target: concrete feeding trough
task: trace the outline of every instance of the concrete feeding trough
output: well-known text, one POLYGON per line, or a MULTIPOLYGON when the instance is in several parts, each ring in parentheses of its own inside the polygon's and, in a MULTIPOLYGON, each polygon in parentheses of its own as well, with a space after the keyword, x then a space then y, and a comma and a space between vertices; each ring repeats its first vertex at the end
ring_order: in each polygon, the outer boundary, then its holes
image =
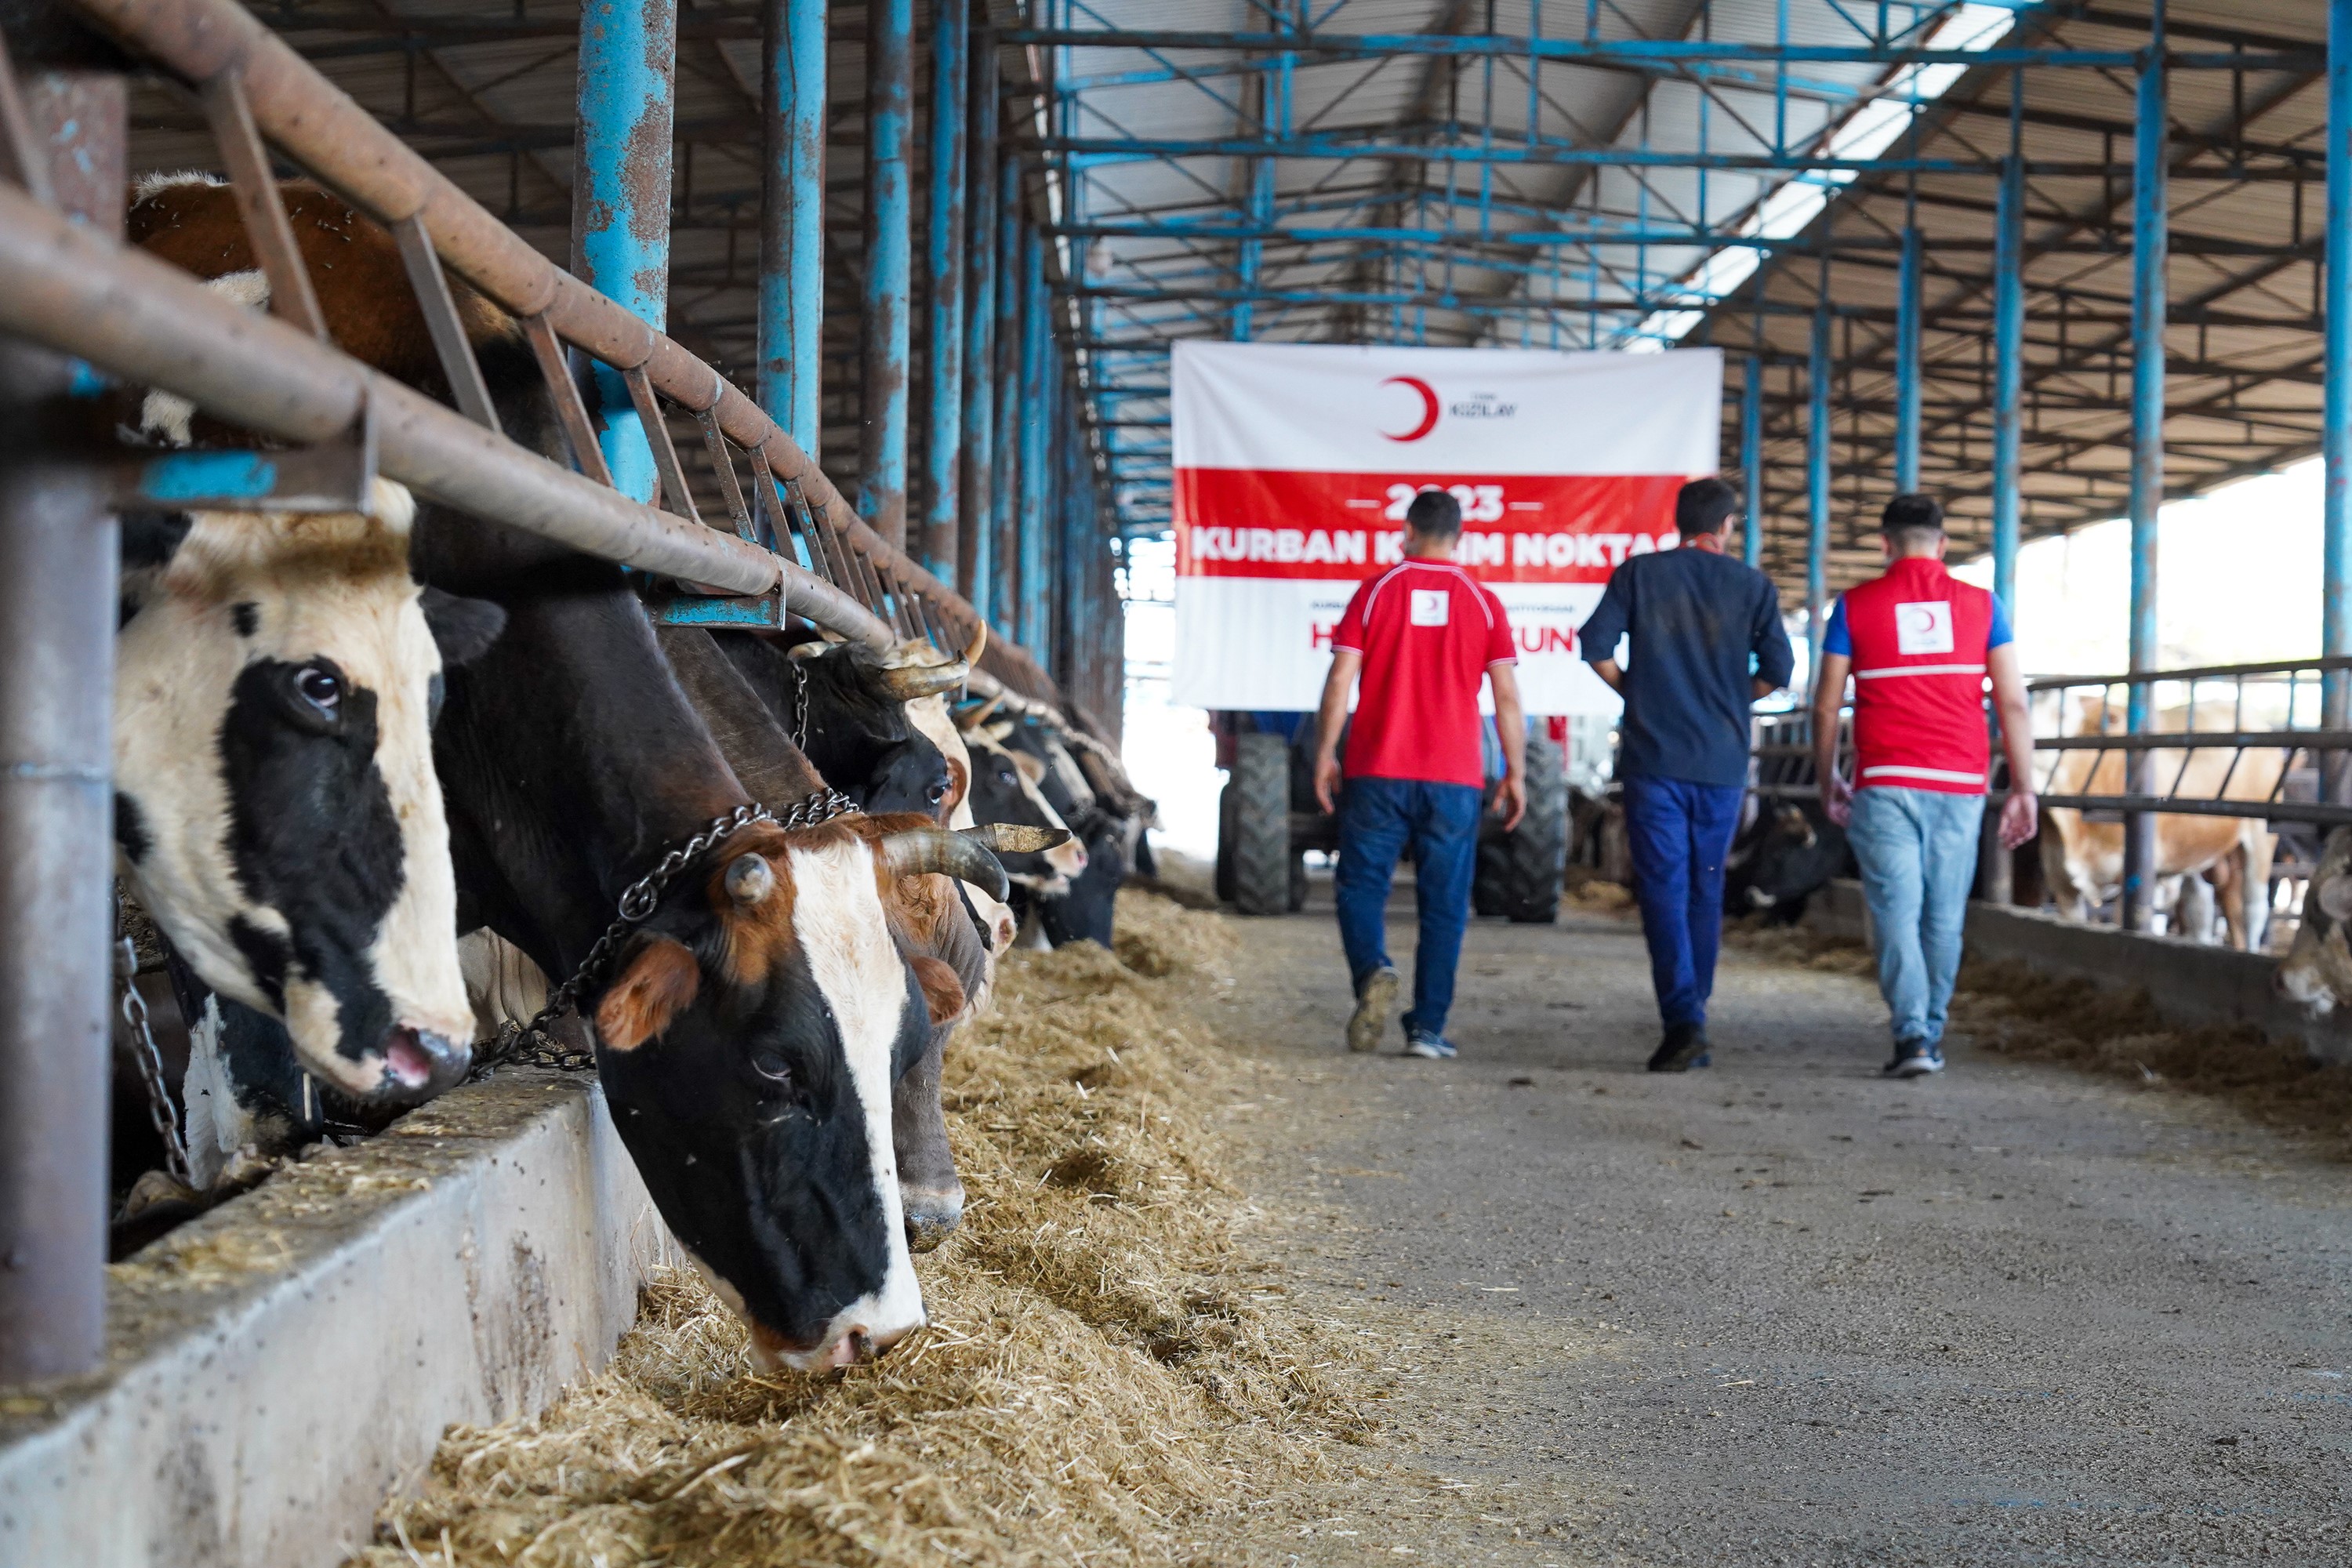
POLYGON ((516 1068, 424 1107, 362 1146, 321 1149, 256 1190, 174 1231, 109 1272, 109 1360, 99 1376, 0 1399, 0 1563, 216 1568, 331 1563, 369 1539, 383 1495, 420 1476, 449 1422, 489 1422, 533 1411, 605 1363, 635 1314, 639 1287, 652 1268, 677 1256, 590 1079, 516 1068))

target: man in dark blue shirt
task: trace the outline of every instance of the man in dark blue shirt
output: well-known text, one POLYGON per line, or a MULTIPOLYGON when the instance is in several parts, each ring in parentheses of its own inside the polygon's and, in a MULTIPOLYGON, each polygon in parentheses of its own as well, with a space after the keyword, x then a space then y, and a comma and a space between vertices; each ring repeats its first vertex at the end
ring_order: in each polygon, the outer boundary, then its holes
POLYGON ((1631 557, 1614 571, 1601 602, 1579 632, 1584 658, 1624 700, 1617 772, 1622 784, 1628 844, 1665 1038, 1647 1065, 1652 1071, 1683 1071, 1707 1061, 1706 1016, 1720 940, 1725 861, 1738 826, 1748 775, 1750 704, 1789 683, 1794 661, 1770 579, 1723 552, 1738 505, 1730 485, 1711 477, 1685 485, 1675 505, 1681 549, 1631 557), (1621 666, 1616 656, 1620 639, 1630 639, 1630 658, 1621 666))

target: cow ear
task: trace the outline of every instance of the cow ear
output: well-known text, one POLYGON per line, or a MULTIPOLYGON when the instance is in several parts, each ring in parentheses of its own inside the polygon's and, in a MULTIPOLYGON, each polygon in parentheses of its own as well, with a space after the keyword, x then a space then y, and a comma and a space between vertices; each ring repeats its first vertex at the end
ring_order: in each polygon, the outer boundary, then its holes
POLYGON ((926 1000, 930 1022, 936 1026, 962 1012, 966 1002, 965 990, 952 968, 943 961, 928 955, 917 955, 909 962, 926 1000))
POLYGON ((597 1007, 595 1020, 598 1037, 604 1049, 629 1052, 664 1033, 677 1014, 692 1005, 698 992, 699 966, 689 949, 667 936, 652 935, 641 938, 597 1007))
POLYGON ((437 647, 445 668, 454 668, 468 663, 487 651, 504 629, 507 613, 499 605, 484 600, 461 597, 430 585, 423 588, 419 600, 428 628, 437 647))
POLYGON ((2352 873, 2339 873, 2317 881, 2313 890, 2320 909, 2332 919, 2340 921, 2352 920, 2352 873))

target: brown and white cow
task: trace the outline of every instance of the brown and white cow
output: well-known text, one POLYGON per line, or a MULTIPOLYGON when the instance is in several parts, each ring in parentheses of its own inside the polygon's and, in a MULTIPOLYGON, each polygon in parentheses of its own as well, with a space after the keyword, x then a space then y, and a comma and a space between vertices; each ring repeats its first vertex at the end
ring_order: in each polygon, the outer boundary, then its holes
POLYGON ((192 513, 126 519, 124 618, 118 637, 115 717, 116 836, 132 890, 194 973, 219 994, 283 1022, 301 1065, 324 1082, 362 1100, 433 1092, 464 1075, 473 1035, 455 944, 456 891, 429 731, 447 666, 479 654, 504 618, 491 606, 419 588, 407 569, 414 502, 404 488, 379 479, 368 514, 192 513))
MULTIPOLYGON (((2157 860, 2152 875, 2166 879, 2202 876, 2214 883, 2231 945, 2246 951, 2260 948, 2268 921, 2270 868, 2277 839, 2259 819, 2174 814, 2156 815, 2157 860)), ((2085 921, 2092 907, 2119 896, 2123 878, 2124 825, 2092 821, 2077 807, 2045 807, 2040 841, 2044 879, 2063 918, 2085 921)), ((2262 801, 2274 794, 2285 764, 2285 752, 2214 747, 2157 751, 2149 754, 2158 789, 2185 797, 2262 801)), ((2126 788, 2126 763, 2124 752, 2070 749, 2060 752, 2042 791, 2053 795, 2120 795, 2126 788)), ((2121 707, 2088 701, 2070 733, 2121 732, 2121 707)), ((2189 732, 2189 710, 2178 707, 2157 713, 2153 728, 2159 732, 2189 732)), ((2224 714, 2199 718, 2227 722, 2224 714)))

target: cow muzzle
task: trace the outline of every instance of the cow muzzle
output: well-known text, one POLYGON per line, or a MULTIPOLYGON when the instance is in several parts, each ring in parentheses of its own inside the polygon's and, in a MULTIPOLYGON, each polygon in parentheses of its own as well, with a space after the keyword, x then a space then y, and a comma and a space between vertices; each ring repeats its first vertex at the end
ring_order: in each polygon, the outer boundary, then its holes
POLYGON ((808 1373, 836 1371, 878 1359, 921 1325, 920 1321, 877 1332, 863 1325, 851 1325, 829 1344, 814 1351, 795 1350, 785 1337, 756 1323, 751 1332, 751 1353, 755 1369, 766 1374, 787 1367, 808 1373))
POLYGON ((436 1095, 462 1082, 471 1066, 471 1045, 434 1032, 404 1025, 394 1027, 386 1037, 383 1050, 383 1066, 380 1099, 423 1099, 436 1095))

